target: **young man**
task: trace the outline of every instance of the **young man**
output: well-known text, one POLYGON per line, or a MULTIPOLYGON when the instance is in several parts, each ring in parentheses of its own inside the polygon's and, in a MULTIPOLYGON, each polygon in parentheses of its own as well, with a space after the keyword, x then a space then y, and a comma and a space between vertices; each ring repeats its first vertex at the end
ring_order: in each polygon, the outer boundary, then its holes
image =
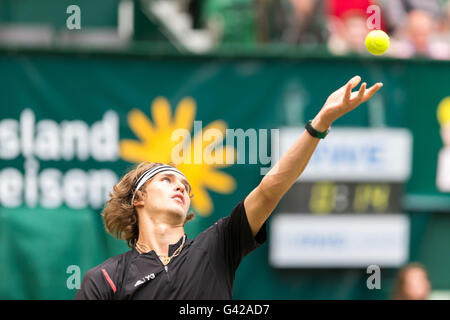
POLYGON ((306 125, 306 129, 292 146, 246 198, 236 205, 229 216, 223 218, 193 239, 188 239, 184 231, 184 224, 193 217, 188 213, 190 206, 190 185, 182 173, 172 166, 156 163, 143 163, 125 175, 115 187, 103 213, 106 229, 115 236, 124 239, 132 249, 125 253, 111 258, 86 273, 75 299, 231 299, 235 272, 244 256, 266 241, 266 221, 280 200, 304 170, 321 138, 324 138, 332 122, 372 97, 375 92, 383 86, 379 82, 367 90, 364 82, 358 91, 352 92, 361 80, 359 76, 355 76, 345 85, 330 95, 322 108, 315 118, 306 125))

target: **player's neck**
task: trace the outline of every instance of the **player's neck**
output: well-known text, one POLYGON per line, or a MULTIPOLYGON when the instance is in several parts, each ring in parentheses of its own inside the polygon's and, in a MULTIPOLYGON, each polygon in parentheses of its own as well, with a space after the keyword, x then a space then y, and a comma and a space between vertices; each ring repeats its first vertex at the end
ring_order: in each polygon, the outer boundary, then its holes
POLYGON ((168 255, 168 248, 170 244, 177 243, 184 234, 184 228, 183 223, 176 224, 168 223, 164 220, 152 217, 148 215, 139 216, 139 232, 138 243, 143 245, 148 248, 155 251, 158 255, 168 255))

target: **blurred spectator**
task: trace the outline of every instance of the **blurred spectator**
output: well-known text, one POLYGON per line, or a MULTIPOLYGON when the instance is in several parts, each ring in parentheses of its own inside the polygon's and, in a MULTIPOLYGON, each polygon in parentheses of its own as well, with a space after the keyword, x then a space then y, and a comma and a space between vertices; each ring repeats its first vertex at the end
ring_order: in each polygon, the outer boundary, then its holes
POLYGON ((391 0, 386 2, 386 12, 389 22, 389 26, 392 31, 391 43, 391 47, 388 54, 398 57, 405 58, 409 58, 415 56, 424 56, 436 59, 450 59, 450 48, 445 29, 442 25, 448 24, 447 20, 446 11, 439 0, 417 1, 419 0, 391 0))
POLYGON ((319 45, 325 43, 327 38, 326 21, 324 15, 325 0, 259 0, 259 5, 265 7, 260 11, 263 16, 258 18, 263 21, 259 24, 264 28, 264 34, 260 38, 264 42, 280 42, 290 44, 294 44, 319 45))
POLYGON ((448 42, 446 43, 450 43, 450 1, 446 0, 446 2, 444 6, 443 7, 443 13, 442 18, 439 23, 438 26, 439 32, 443 33, 443 38, 448 42))
MULTIPOLYGON (((330 33, 330 37, 328 43, 328 47, 331 52, 337 54, 344 54, 350 52, 363 53, 367 53, 365 46, 365 38, 369 31, 367 24, 367 20, 369 17, 367 9, 370 5, 377 4, 377 2, 368 0, 348 0, 344 1, 340 0, 327 0, 328 21, 329 19, 328 28, 330 33)), ((383 19, 380 23, 381 29, 384 29, 383 19)))
POLYGON ((190 0, 191 6, 190 10, 195 22, 194 27, 204 26, 215 35, 217 43, 251 44, 264 43, 283 43, 303 46, 308 45, 326 45, 331 52, 338 55, 350 53, 368 54, 365 45, 365 38, 371 27, 367 20, 375 13, 367 10, 370 5, 378 5, 380 16, 380 28, 388 33, 391 39, 391 44, 386 54, 401 58, 409 58, 417 56, 424 56, 436 59, 450 59, 450 0, 190 0), (201 11, 201 20, 197 17, 201 11))
POLYGON ((388 23, 388 31, 392 33, 396 31, 401 30, 407 23, 408 18, 408 14, 412 11, 417 10, 425 11, 431 16, 433 20, 437 20, 442 14, 442 10, 440 0, 384 0, 383 5, 388 23))
POLYGON ((431 286, 425 266, 419 263, 414 262, 407 265, 400 269, 395 280, 393 294, 392 298, 396 300, 424 300, 428 299, 431 290, 431 286))
POLYGON ((440 24, 440 29, 442 33, 443 39, 447 44, 450 44, 450 0, 447 0, 446 4, 444 7, 444 13, 443 18, 440 24))

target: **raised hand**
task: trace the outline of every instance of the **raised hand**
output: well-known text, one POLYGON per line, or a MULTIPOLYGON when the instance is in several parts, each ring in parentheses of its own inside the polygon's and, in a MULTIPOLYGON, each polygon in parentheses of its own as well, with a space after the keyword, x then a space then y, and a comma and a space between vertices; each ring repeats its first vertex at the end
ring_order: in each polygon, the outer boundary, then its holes
POLYGON ((312 123, 313 127, 320 131, 324 131, 338 118, 359 106, 362 103, 370 99, 383 85, 381 82, 377 83, 368 89, 366 89, 367 84, 363 82, 358 91, 352 92, 352 90, 361 82, 361 77, 356 76, 351 79, 342 87, 330 95, 317 116, 312 123))
MULTIPOLYGON (((288 191, 305 169, 318 144, 321 139, 316 138, 312 138, 308 132, 304 131, 294 143, 264 177, 259 185, 245 198, 244 205, 250 227, 254 237, 268 217, 278 204, 283 195, 288 191)), ((363 83, 358 91, 352 92, 361 80, 360 76, 355 76, 348 83, 330 95, 321 110, 313 120, 312 125, 316 130, 325 131, 336 119, 355 108, 362 103, 368 100, 382 87, 382 83, 378 83, 366 90, 366 83, 363 83)))

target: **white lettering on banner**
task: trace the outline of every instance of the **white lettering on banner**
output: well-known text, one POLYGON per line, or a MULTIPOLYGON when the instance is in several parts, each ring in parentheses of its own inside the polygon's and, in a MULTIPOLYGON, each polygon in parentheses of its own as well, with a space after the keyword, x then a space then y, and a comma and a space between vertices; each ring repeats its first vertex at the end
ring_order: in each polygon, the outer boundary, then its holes
POLYGON ((85 172, 79 169, 71 169, 64 175, 63 180, 63 191, 64 197, 68 206, 75 209, 79 209, 83 208, 87 206, 87 191, 86 184, 87 184, 85 172))
MULTIPOLYGON (((22 153, 23 157, 28 157, 32 156, 33 152, 33 141, 35 117, 33 111, 29 109, 24 109, 20 116, 20 120, 21 140, 19 137, 19 132, 17 132, 17 140, 20 140, 22 153)), ((1 128, 1 122, 0 125, 1 128)), ((1 150, 1 144, 0 147, 1 150)))
POLYGON ((32 158, 28 158, 25 162, 25 171, 26 175, 25 180, 25 187, 24 192, 25 202, 31 207, 35 207, 38 201, 37 183, 37 177, 39 166, 38 162, 32 158))
POLYGON ((41 201, 41 205, 45 208, 56 208, 62 205, 63 200, 63 196, 62 191, 60 187, 60 182, 62 178, 62 173, 58 170, 53 168, 43 169, 40 175, 39 186, 42 191, 41 201))
POLYGON ((20 120, 10 119, 4 119, 0 121, 0 159, 7 160, 15 159, 21 155, 26 158, 33 156, 40 160, 46 161, 51 160, 57 161, 62 160, 67 161, 77 159, 81 161, 85 161, 90 157, 97 161, 114 161, 118 160, 119 122, 117 113, 111 110, 106 111, 102 119, 94 122, 90 128, 86 123, 80 120, 66 121, 62 121, 60 125, 56 121, 49 119, 44 119, 36 122, 34 113, 31 109, 26 109, 21 112, 20 120))
MULTIPOLYGON (((300 175, 302 181, 334 180, 357 181, 394 181, 405 182, 409 177, 411 172, 412 146, 412 134, 406 129, 378 129, 366 128, 362 129, 334 128, 330 134, 319 144, 304 172, 300 175)), ((272 145, 280 148, 280 155, 286 152, 304 130, 299 128, 281 128, 279 140, 272 140, 272 145)), ((271 163, 276 163, 276 158, 271 163)))
POLYGON ((60 160, 60 148, 61 144, 58 124, 52 120, 43 120, 38 123, 36 129, 36 136, 34 145, 35 149, 34 152, 39 159, 44 160, 60 160))
POLYGON ((68 161, 72 159, 77 156, 79 160, 84 161, 88 159, 89 155, 89 129, 86 123, 82 121, 64 121, 61 123, 62 135, 61 134, 62 141, 61 156, 64 160, 68 161))
POLYGON ((19 129, 18 127, 19 125, 17 121, 12 119, 6 119, 1 121, 0 122, 0 158, 6 160, 14 159, 20 155, 20 142, 17 133, 19 129))
POLYGON ((72 168, 63 173, 57 168, 46 168, 39 172, 40 161, 85 161, 90 158, 99 162, 114 161, 118 159, 119 122, 117 113, 111 110, 106 111, 101 119, 95 122, 90 126, 82 120, 63 121, 59 123, 51 119, 44 119, 37 121, 34 112, 30 109, 26 109, 21 112, 19 119, 4 119, 0 121, 0 160, 13 160, 22 156, 24 159, 23 172, 16 168, 7 167, 0 170, 0 205, 5 207, 12 208, 23 206, 33 208, 39 205, 45 208, 56 208, 66 204, 69 208, 80 209, 88 207, 101 208, 108 199, 108 195, 118 178, 114 172, 108 169, 84 170, 76 168, 72 168))
POLYGON ((88 175, 88 192, 89 190, 88 199, 89 205, 95 208, 99 208, 103 207, 106 201, 110 199, 109 194, 113 189, 113 186, 118 182, 118 178, 116 174, 112 171, 108 169, 101 169, 97 170, 89 170, 88 175))
POLYGON ((34 207, 38 204, 44 208, 56 208, 64 204, 73 209, 81 209, 89 206, 95 209, 100 209, 109 198, 109 193, 118 180, 117 175, 112 171, 108 169, 91 170, 85 171, 75 168, 69 170, 63 174, 60 170, 53 168, 47 168, 38 173, 38 162, 33 159, 27 159, 25 167, 24 174, 15 168, 6 168, 0 171, 0 205, 5 207, 14 208, 24 205, 28 207, 34 207))
POLYGON ((90 137, 90 151, 93 158, 98 161, 113 161, 117 160, 118 154, 118 141, 119 137, 118 132, 118 117, 116 113, 112 111, 107 111, 104 116, 102 121, 95 122, 92 126, 90 137))
POLYGON ((23 189, 23 184, 22 173, 18 170, 14 168, 7 168, 0 171, 0 188, 1 204, 5 207, 16 207, 20 206, 22 202, 21 198, 21 194, 23 189))

